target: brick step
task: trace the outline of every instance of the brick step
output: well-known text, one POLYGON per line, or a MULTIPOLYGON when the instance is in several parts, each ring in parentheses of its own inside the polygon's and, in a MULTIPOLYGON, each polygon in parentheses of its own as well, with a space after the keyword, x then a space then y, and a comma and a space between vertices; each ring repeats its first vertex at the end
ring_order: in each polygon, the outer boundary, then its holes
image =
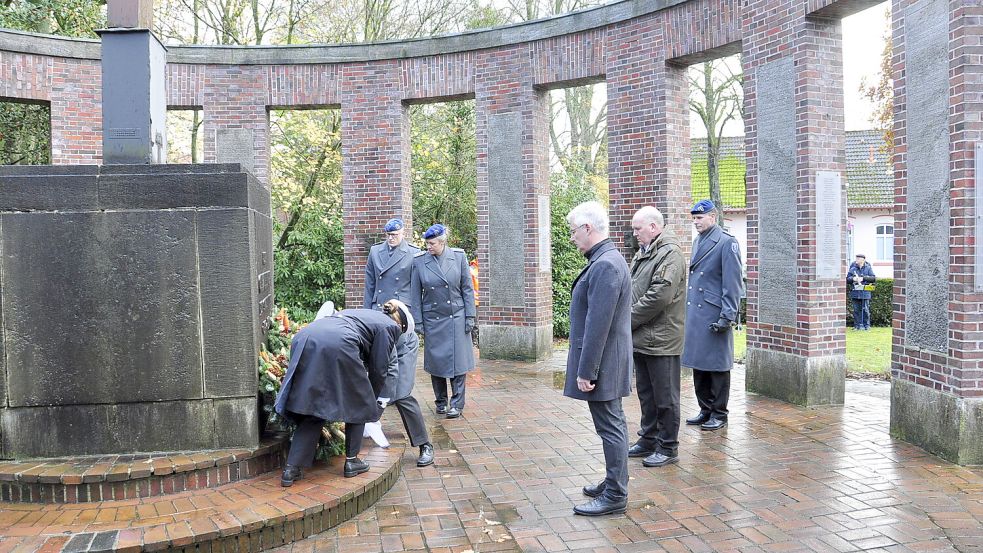
POLYGON ((214 487, 257 476, 281 467, 289 439, 288 434, 265 436, 259 447, 252 449, 231 449, 155 454, 76 457, 74 458, 0 462, 0 501, 40 503, 81 503, 144 498, 214 487))
POLYGON ((0 552, 62 551, 66 552, 103 551, 127 552, 169 550, 192 552, 231 551, 260 551, 300 540, 344 522, 377 501, 398 479, 405 442, 399 439, 386 449, 376 447, 364 448, 360 456, 370 464, 370 471, 354 478, 343 478, 342 473, 343 457, 336 457, 327 462, 319 462, 290 488, 280 487, 278 471, 216 487, 147 498, 72 504, 0 503, 0 552))

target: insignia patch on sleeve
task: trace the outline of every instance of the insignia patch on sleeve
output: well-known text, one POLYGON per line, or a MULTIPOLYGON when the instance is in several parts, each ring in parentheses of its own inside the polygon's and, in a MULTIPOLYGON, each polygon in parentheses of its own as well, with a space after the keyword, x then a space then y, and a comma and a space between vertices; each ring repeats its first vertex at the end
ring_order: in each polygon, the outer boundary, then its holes
POLYGON ((739 253, 739 247, 737 243, 736 242, 732 242, 731 247, 733 253, 739 253))

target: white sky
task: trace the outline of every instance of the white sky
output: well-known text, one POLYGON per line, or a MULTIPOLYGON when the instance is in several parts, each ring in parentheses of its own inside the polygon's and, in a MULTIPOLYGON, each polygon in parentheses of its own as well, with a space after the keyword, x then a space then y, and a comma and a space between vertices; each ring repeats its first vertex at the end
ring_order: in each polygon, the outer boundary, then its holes
MULTIPOLYGON (((884 40, 890 23, 885 15, 887 4, 883 3, 843 19, 842 23, 844 75, 844 99, 845 127, 847 131, 868 129, 872 127, 870 120, 873 106, 869 101, 862 97, 859 91, 863 78, 872 83, 876 81, 880 65, 880 57, 884 47, 884 40)), ((706 133, 702 123, 695 115, 691 114, 691 137, 704 137, 706 133)), ((735 122, 728 125, 724 135, 733 136, 743 135, 742 123, 735 122)))

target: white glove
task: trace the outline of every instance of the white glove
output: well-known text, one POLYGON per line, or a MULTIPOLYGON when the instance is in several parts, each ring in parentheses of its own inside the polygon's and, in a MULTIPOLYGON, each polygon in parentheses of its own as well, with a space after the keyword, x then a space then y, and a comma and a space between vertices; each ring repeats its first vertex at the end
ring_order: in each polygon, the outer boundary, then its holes
POLYGON ((390 398, 386 398, 380 397, 378 398, 377 399, 377 403, 381 409, 385 409, 388 405, 390 401, 390 398))
POLYGON ((370 422, 365 424, 363 436, 369 437, 379 446, 385 448, 389 447, 389 442, 382 430, 381 423, 377 422, 370 422))

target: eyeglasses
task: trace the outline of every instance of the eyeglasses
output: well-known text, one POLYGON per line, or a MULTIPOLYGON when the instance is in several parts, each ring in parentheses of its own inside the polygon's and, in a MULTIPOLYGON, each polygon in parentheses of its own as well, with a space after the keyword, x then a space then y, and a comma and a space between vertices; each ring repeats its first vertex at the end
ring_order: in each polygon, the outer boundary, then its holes
POLYGON ((398 232, 388 232, 384 235, 388 238, 392 238, 401 236, 401 231, 396 231, 398 232))
POLYGON ((583 224, 576 227, 570 231, 570 237, 573 238, 578 230, 586 226, 587 226, 587 224, 583 224))

